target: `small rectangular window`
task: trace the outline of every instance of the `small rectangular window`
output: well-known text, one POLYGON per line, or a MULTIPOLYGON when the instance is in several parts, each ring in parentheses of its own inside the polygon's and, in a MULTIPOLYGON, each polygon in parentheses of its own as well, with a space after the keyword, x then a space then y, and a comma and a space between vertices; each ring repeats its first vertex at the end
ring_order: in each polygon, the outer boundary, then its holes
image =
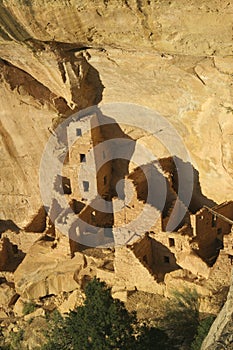
POLYGON ((69 178, 65 177, 62 176, 62 187, 65 195, 66 194, 70 195, 72 193, 71 189, 71 185, 70 180, 69 178))
POLYGON ((79 128, 77 128, 76 131, 76 136, 82 136, 82 130, 79 128))
POLYGON ((80 154, 80 160, 81 164, 82 162, 86 162, 86 155, 84 154, 80 154))
POLYGON ((169 264, 170 262, 170 258, 168 256, 164 256, 164 263, 169 264))
POLYGON ((169 238, 169 247, 174 247, 175 246, 175 242, 174 238, 169 238))
POLYGON ((89 182, 87 181, 83 181, 83 186, 84 192, 88 192, 89 190, 89 182))
POLYGON ((222 234, 222 228, 218 228, 217 231, 218 236, 219 235, 222 234))
POLYGON ((108 184, 107 183, 107 176, 104 176, 104 185, 108 184))

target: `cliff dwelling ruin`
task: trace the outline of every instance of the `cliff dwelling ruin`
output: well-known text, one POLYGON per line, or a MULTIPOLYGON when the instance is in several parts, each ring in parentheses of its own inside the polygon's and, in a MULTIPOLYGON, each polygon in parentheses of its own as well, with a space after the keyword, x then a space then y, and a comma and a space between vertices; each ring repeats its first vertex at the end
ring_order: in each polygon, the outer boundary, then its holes
MULTIPOLYGON (((118 125, 113 119, 97 113, 90 115, 72 118, 64 128, 61 139, 57 140, 56 154, 59 160, 63 156, 62 172, 54 178, 51 202, 48 208, 41 207, 22 230, 7 221, 2 225, 1 242, 1 271, 13 271, 16 291, 20 297, 34 299, 71 292, 79 286, 83 287, 94 275, 111 285, 113 296, 126 302, 133 291, 167 296, 175 288, 186 286, 197 289, 203 300, 203 308, 219 309, 218 293, 226 293, 229 285, 230 272, 233 261, 233 201, 228 201, 218 204, 203 195, 200 187, 198 171, 190 164, 176 157, 165 157, 138 165, 134 161, 134 155, 138 148, 139 132, 135 129, 133 134, 123 125, 118 125), (193 191, 189 205, 185 205, 179 190, 178 168, 184 177, 192 171, 194 176, 193 191), (40 272, 35 279, 35 273, 39 268, 40 272)), ((54 132, 53 137, 58 138, 54 132)))
POLYGON ((88 269, 78 277, 83 279, 94 272, 112 285, 120 285, 121 293, 115 294, 124 300, 128 291, 133 289, 163 294, 168 284, 168 275, 181 271, 191 283, 198 283, 215 273, 222 261, 229 270, 233 260, 233 201, 228 201, 218 205, 203 195, 200 187, 198 173, 192 166, 179 159, 165 158, 138 167, 130 161, 136 146, 136 141, 126 134, 119 124, 110 124, 106 116, 92 115, 73 120, 67 125, 66 132, 69 148, 63 168, 62 176, 58 175, 54 181, 54 196, 49 210, 50 222, 46 233, 56 238, 58 246, 64 227, 68 230, 69 250, 71 257, 81 254, 94 257, 98 254, 95 249, 106 252, 100 266, 88 269), (178 185, 177 164, 185 172, 190 165, 194 174, 194 188, 190 204, 187 208, 178 195, 178 185), (119 138, 125 140, 121 151, 123 156, 117 160, 112 152, 117 148, 119 138), (169 220, 176 220, 180 211, 185 213, 173 231, 169 231, 169 220), (146 220, 139 225, 134 221, 142 210, 146 210, 146 220), (153 182, 154 191, 148 202, 148 176, 153 182), (166 190, 165 203, 161 201, 160 187, 165 184, 166 190), (69 204, 65 209, 61 200, 64 196, 69 204), (113 147, 108 147, 107 140, 111 140, 113 147), (151 226, 148 216, 155 220, 151 226), (100 118, 106 118, 105 125, 100 118), (122 205, 119 210, 119 200, 122 205))
POLYGON ((162 309, 174 290, 181 293, 185 288, 197 291, 201 323, 206 316, 220 314, 221 321, 210 333, 210 342, 217 343, 227 318, 230 325, 229 339, 232 347, 233 195, 233 102, 232 98, 233 70, 232 24, 233 2, 221 0, 207 1, 140 1, 16 0, 2 0, 0 6, 0 87, 1 91, 0 142, 1 155, 0 194, 0 318, 3 335, 11 342, 11 333, 17 341, 20 333, 15 331, 23 329, 25 336, 18 348, 42 348, 42 338, 34 326, 44 330, 45 316, 55 310, 65 314, 83 303, 85 285, 95 276, 106 283, 111 289, 113 297, 124 301, 127 310, 136 311, 139 319, 149 321, 162 320, 162 309), (36 303, 36 313, 25 317, 23 310, 24 303, 36 303), (182 155, 179 151, 171 130, 177 132, 188 155, 182 155), (45 168, 41 171, 42 159, 51 139, 54 146, 48 156, 45 168), (151 125, 142 109, 154 115, 151 125), (117 104, 123 107, 111 114, 117 104), (45 185, 41 191, 41 177, 45 185), (160 125, 159 117, 165 121, 160 125), (172 128, 166 129, 166 122, 172 128))

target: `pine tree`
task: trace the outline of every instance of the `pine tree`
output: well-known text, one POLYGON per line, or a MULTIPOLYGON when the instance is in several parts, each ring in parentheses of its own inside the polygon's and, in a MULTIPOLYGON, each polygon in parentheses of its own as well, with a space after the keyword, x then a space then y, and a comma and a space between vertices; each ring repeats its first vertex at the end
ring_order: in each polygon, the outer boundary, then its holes
POLYGON ((134 332, 137 332, 136 328, 137 322, 135 314, 127 312, 123 303, 116 299, 112 298, 110 289, 107 288, 104 282, 101 282, 95 278, 92 282, 88 284, 85 291, 86 297, 84 304, 84 306, 77 308, 76 311, 71 312, 69 317, 66 323, 68 331, 73 335, 73 343, 74 349, 82 350, 86 349, 95 350, 104 349, 102 350, 119 349, 134 349, 135 339, 134 332))

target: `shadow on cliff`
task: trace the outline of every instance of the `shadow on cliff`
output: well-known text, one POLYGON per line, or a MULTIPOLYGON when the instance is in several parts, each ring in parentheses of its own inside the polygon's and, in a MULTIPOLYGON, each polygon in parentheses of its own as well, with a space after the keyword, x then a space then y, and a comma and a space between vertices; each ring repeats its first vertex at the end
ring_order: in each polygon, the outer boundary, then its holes
POLYGON ((86 85, 87 91, 89 98, 88 103, 86 107, 99 104, 102 101, 104 88, 105 88, 100 78, 99 72, 89 63, 87 62, 89 68, 86 77, 86 85))
POLYGON ((2 269, 2 271, 11 272, 15 272, 18 267, 22 262, 27 254, 22 251, 23 250, 18 249, 16 245, 13 245, 13 251, 14 255, 10 257, 8 261, 7 261, 5 265, 2 269))
POLYGON ((205 205, 211 207, 215 206, 217 203, 203 194, 202 191, 199 177, 199 173, 190 162, 185 162, 181 159, 175 156, 173 157, 164 158, 159 160, 161 166, 164 171, 169 173, 172 187, 176 194, 179 195, 181 201, 183 201, 183 198, 186 198, 186 190, 185 185, 182 189, 178 182, 183 180, 189 183, 189 177, 192 172, 193 176, 193 184, 190 178, 190 183, 192 187, 192 194, 190 202, 188 208, 191 213, 194 214, 198 211, 205 205), (178 173, 179 172, 180 179, 179 180, 178 173))
POLYGON ((163 212, 163 217, 167 217, 174 204, 177 199, 186 206, 190 213, 194 214, 204 206, 214 207, 216 203, 203 194, 200 183, 198 170, 194 168, 190 162, 185 162, 177 157, 168 157, 159 159, 159 164, 166 176, 165 176, 152 165, 157 163, 155 162, 143 165, 137 168, 129 176, 133 181, 137 191, 138 200, 146 202, 163 212), (150 174, 151 187, 154 192, 148 202, 148 186, 146 174, 150 174), (162 196, 162 187, 165 183, 166 189, 166 199, 164 204, 162 196), (179 184, 183 182, 181 187, 179 184), (187 191, 189 192, 187 197, 187 191))
POLYGON ((176 270, 181 269, 181 267, 177 264, 175 256, 167 247, 160 242, 154 239, 150 242, 152 242, 153 262, 151 267, 154 273, 157 277, 157 281, 160 282, 164 282, 164 279, 166 274, 176 270))
POLYGON ((20 229, 12 220, 0 220, 0 234, 1 234, 8 230, 12 231, 16 233, 19 233, 20 229))

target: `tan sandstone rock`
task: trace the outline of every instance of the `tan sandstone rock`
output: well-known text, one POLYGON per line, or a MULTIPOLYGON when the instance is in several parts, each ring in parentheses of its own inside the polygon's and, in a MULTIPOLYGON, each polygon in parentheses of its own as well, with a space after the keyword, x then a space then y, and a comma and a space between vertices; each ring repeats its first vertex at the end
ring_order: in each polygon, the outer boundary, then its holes
POLYGON ((75 307, 82 305, 83 301, 83 296, 79 289, 75 290, 69 295, 68 299, 63 302, 58 308, 59 312, 63 314, 63 313, 67 313, 75 309, 75 307))
POLYGON ((36 317, 44 317, 45 315, 45 311, 41 308, 36 309, 34 312, 33 312, 29 314, 24 316, 24 320, 27 321, 28 321, 36 317))
POLYGON ((70 292, 77 288, 77 283, 74 279, 74 274, 77 269, 81 269, 84 265, 84 260, 82 254, 77 254, 72 260, 62 246, 60 250, 56 249, 52 249, 52 245, 51 242, 39 241, 32 246, 32 247, 22 263, 16 271, 14 275, 16 291, 23 297, 29 299, 36 299, 46 295, 53 294, 57 295, 61 292, 70 292))
POLYGON ((24 312, 23 312, 25 304, 25 300, 23 300, 20 296, 16 302, 13 309, 15 315, 19 316, 23 316, 24 312))
POLYGON ((16 296, 16 292, 15 292, 14 288, 13 288, 8 285, 4 283, 0 285, 0 307, 6 308, 11 305, 13 301, 14 301, 16 296))

